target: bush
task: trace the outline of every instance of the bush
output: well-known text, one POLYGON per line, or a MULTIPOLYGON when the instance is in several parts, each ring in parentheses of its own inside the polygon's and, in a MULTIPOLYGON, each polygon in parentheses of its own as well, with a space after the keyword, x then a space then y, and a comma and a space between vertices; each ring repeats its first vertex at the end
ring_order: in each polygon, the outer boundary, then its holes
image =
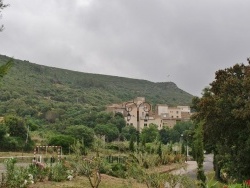
POLYGON ((3 176, 2 178, 1 187, 15 188, 18 187, 25 188, 29 186, 27 185, 34 183, 33 178, 33 176, 29 174, 27 168, 17 167, 15 166, 16 160, 17 159, 12 158, 5 160, 5 162, 4 163, 6 167, 6 173, 1 175, 3 176))
POLYGON ((123 143, 125 142, 111 142, 113 143, 108 143, 106 146, 107 149, 110 149, 122 152, 124 152, 128 151, 128 147, 123 143))
POLYGON ((39 181, 40 181, 40 182, 45 180, 48 175, 49 169, 47 168, 43 168, 45 169, 40 168, 33 164, 29 165, 28 169, 29 173, 33 175, 33 179, 35 183, 39 181))
POLYGON ((50 167, 49 176, 49 180, 53 181, 60 182, 67 179, 68 174, 67 172, 67 168, 60 162, 58 163, 57 163, 53 166, 50 167))
POLYGON ((118 164, 114 164, 112 167, 112 173, 108 175, 111 175, 115 177, 124 178, 128 177, 127 176, 126 172, 127 170, 126 166, 124 165, 126 164, 116 163, 118 164))

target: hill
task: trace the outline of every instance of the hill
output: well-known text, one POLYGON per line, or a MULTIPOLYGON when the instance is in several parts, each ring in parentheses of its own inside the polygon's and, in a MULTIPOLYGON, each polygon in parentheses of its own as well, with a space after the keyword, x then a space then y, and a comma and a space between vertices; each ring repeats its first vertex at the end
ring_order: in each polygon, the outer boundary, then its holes
MULTIPOLYGON (((89 112, 94 109, 103 110, 106 105, 131 100, 139 96, 145 97, 147 102, 153 104, 184 105, 189 105, 193 96, 177 87, 175 83, 171 82, 157 83, 144 80, 135 79, 113 76, 85 73, 50 67, 49 67, 15 59, 13 66, 7 75, 2 79, 0 87, 0 116, 11 113, 15 113, 21 116, 44 117, 50 112, 51 116, 55 115, 57 119, 69 118, 69 114, 76 113, 82 113, 89 112), (73 112, 67 113, 72 110, 73 112)), ((9 57, 0 55, 0 65, 6 62, 10 59, 9 57)))

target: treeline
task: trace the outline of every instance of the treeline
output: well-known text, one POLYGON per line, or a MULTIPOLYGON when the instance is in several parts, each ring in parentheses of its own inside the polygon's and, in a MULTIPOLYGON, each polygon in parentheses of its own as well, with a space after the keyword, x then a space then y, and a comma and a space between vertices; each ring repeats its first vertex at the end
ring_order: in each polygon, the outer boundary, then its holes
POLYGON ((23 118, 13 115, 6 116, 0 125, 1 132, 0 137, 0 149, 7 151, 19 151, 24 150, 29 151, 34 148, 34 144, 39 145, 59 145, 64 148, 64 152, 68 152, 71 145, 78 141, 88 148, 93 146, 95 136, 106 141, 104 142, 110 143, 114 141, 130 141, 146 143, 151 143, 157 140, 165 144, 179 142, 183 139, 185 139, 186 132, 192 130, 193 126, 191 122, 180 122, 172 129, 165 127, 158 131, 157 125, 151 124, 147 127, 145 127, 139 135, 135 127, 131 126, 127 126, 123 116, 119 113, 115 114, 104 112, 92 112, 87 116, 83 117, 82 121, 78 123, 76 122, 68 125, 56 124, 50 124, 46 126, 40 126, 30 117, 23 118), (136 140, 137 136, 139 140, 136 140))

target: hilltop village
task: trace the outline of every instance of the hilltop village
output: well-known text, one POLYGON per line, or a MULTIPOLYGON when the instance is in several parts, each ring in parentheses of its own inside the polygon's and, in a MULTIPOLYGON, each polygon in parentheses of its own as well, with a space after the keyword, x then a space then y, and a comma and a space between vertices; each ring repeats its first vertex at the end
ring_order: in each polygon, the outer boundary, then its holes
POLYGON ((159 130, 166 126, 170 128, 173 128, 176 123, 180 121, 186 121, 190 120, 191 113, 190 106, 169 106, 166 104, 157 104, 154 109, 154 111, 151 105, 152 104, 147 103, 145 99, 145 97, 137 97, 132 101, 124 102, 120 104, 114 104, 107 106, 107 111, 115 113, 119 113, 123 114, 124 117, 127 125, 135 126, 134 127, 140 132, 143 128, 148 126, 149 124, 153 124, 157 125, 159 130))

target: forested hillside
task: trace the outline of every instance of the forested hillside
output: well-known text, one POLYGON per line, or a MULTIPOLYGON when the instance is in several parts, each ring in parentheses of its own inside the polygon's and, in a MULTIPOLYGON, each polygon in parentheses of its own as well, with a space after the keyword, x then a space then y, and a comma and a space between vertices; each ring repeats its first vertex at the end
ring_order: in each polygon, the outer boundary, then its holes
MULTIPOLYGON (((0 88, 0 117, 9 114, 16 114, 22 117, 28 116, 37 119, 50 123, 59 122, 67 120, 68 124, 72 119, 77 119, 77 116, 94 111, 104 110, 106 105, 131 100, 136 97, 141 96, 146 98, 147 102, 154 104, 183 105, 190 104, 193 96, 178 88, 173 82, 159 83, 154 83, 149 81, 112 76, 84 73, 39 65, 27 61, 15 60, 13 66, 7 75, 2 79, 0 88)), ((0 65, 8 61, 10 57, 0 56, 0 65)))

